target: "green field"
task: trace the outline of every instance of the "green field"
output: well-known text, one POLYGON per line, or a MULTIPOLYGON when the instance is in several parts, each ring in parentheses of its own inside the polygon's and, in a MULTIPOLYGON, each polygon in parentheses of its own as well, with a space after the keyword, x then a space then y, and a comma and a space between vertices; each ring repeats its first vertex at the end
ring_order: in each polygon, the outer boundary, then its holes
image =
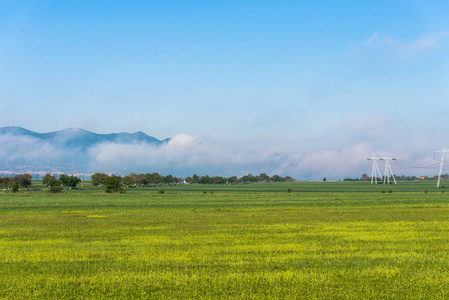
POLYGON ((434 181, 400 183, 396 185, 371 185, 365 182, 313 182, 275 183, 222 186, 191 185, 128 189, 127 194, 107 194, 86 184, 84 188, 65 190, 63 194, 48 194, 44 188, 36 184, 29 190, 14 194, 9 191, 0 192, 0 299, 217 299, 449 299, 449 189, 436 189, 434 181), (158 194, 159 189, 164 189, 166 194, 158 194))

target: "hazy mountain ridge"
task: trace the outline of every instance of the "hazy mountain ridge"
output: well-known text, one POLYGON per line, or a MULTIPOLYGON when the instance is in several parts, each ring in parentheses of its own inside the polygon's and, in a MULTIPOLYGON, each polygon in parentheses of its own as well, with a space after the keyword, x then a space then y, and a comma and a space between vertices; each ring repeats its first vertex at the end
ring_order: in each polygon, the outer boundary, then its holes
POLYGON ((66 146, 74 148, 88 149, 96 144, 109 142, 112 143, 128 144, 137 143, 143 143, 157 145, 167 142, 170 139, 159 140, 140 131, 133 133, 119 132, 121 133, 100 134, 92 132, 79 128, 72 128, 46 133, 39 133, 19 127, 9 126, 11 127, 6 127, 0 128, 0 135, 6 135, 30 137, 59 146, 66 146))
MULTIPOLYGON (((21 127, 10 126, 0 128, 0 172, 6 173, 11 172, 21 173, 26 172, 36 173, 44 171, 49 172, 61 171, 74 173, 78 172, 95 171, 97 167, 97 161, 103 159, 105 155, 100 151, 106 147, 111 147, 124 148, 143 147, 150 150, 159 148, 168 144, 169 139, 159 140, 140 131, 133 133, 120 132, 122 133, 99 134, 79 128, 70 128, 58 131, 44 133, 40 133, 25 129, 21 127)), ((113 159, 113 164, 122 160, 122 158, 113 159)))

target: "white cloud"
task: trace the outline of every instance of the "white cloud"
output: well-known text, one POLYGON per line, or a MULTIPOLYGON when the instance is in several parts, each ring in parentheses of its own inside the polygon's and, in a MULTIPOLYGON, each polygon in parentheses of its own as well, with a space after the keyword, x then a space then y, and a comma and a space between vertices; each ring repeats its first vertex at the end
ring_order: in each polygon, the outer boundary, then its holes
POLYGON ((422 35, 416 39, 411 41, 401 41, 397 39, 387 35, 383 35, 379 32, 375 32, 370 38, 365 41, 365 46, 373 48, 383 48, 390 49, 399 53, 403 55, 407 54, 410 55, 417 55, 426 52, 430 51, 435 50, 441 47, 444 40, 449 37, 449 32, 428 33, 422 35))
POLYGON ((349 146, 339 150, 327 150, 303 154, 296 153, 287 157, 288 163, 283 165, 284 170, 281 169, 281 173, 285 171, 294 174, 307 174, 316 179, 323 176, 330 176, 336 178, 350 174, 359 173, 366 169, 366 159, 372 148, 369 144, 364 142, 359 144, 349 146))
POLYGON ((273 152, 255 151, 245 151, 233 148, 231 145, 225 145, 208 141, 204 141, 192 136, 182 134, 174 137, 167 143, 157 147, 149 144, 127 144, 105 143, 94 146, 90 151, 93 164, 103 168, 142 168, 146 167, 161 168, 168 165, 175 165, 181 168, 186 168, 197 167, 201 168, 214 167, 220 167, 224 168, 228 167, 245 166, 256 164, 268 163, 273 152))
POLYGON ((174 174, 178 176, 186 176, 198 173, 213 175, 242 175, 248 173, 265 172, 271 174, 289 175, 298 178, 319 179, 324 176, 340 178, 349 174, 367 172, 366 156, 372 151, 369 143, 362 143, 347 147, 341 150, 306 153, 295 152, 291 153, 273 152, 277 147, 271 147, 252 149, 244 149, 238 145, 225 144, 200 140, 192 136, 184 135, 174 136, 170 142, 159 147, 145 144, 120 144, 110 143, 98 145, 90 151, 92 162, 96 167, 105 171, 123 168, 128 170, 150 172, 172 166, 177 170, 186 170, 189 174, 174 174))
POLYGON ((42 163, 56 160, 68 156, 68 152, 61 149, 58 149, 48 143, 39 140, 31 137, 7 135, 0 135, 0 159, 3 163, 3 165, 14 164, 22 164, 40 162, 42 163))
MULTIPOLYGON (((429 148, 430 141, 426 139, 415 139, 409 146, 399 142, 389 144, 383 150, 376 147, 382 147, 373 137, 370 141, 360 142, 349 142, 345 145, 335 146, 332 150, 324 148, 320 151, 307 152, 301 151, 287 152, 282 144, 253 144, 249 142, 239 143, 231 143, 203 140, 193 136, 182 134, 174 137, 167 143, 158 146, 142 143, 136 144, 105 143, 96 145, 89 150, 87 158, 82 154, 77 156, 78 151, 62 147, 58 148, 44 141, 29 137, 4 135, 0 137, 0 158, 4 164, 15 165, 33 164, 64 167, 68 162, 74 167, 81 169, 87 167, 83 164, 86 160, 90 162, 90 169, 96 172, 115 172, 123 174, 134 172, 157 172, 185 177, 194 174, 228 176, 234 175, 241 176, 248 173, 257 174, 264 172, 272 175, 277 174, 284 176, 289 175, 299 179, 320 180, 324 177, 331 179, 359 176, 364 173, 370 173, 370 164, 366 159, 373 151, 377 155, 393 155, 400 161, 416 162, 431 159, 433 148, 429 148)), ((401 174, 409 174, 413 171, 422 172, 422 169, 414 170, 409 168, 401 170, 393 170, 401 174)), ((359 120, 359 127, 366 128, 365 122, 359 120)), ((435 174, 437 170, 430 169, 427 174, 435 174)))
POLYGON ((379 42, 380 32, 377 32, 373 34, 365 43, 366 46, 374 46, 379 42))
POLYGON ((198 139, 192 136, 185 134, 179 134, 170 139, 167 145, 168 147, 173 148, 185 148, 193 146, 199 143, 198 139))

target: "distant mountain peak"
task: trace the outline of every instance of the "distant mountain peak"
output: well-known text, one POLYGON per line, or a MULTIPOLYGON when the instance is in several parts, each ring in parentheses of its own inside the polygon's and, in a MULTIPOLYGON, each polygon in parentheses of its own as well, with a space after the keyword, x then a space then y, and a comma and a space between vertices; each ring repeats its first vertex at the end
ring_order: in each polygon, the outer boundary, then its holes
POLYGON ((0 146, 2 146, 2 151, 0 154, 0 170, 8 172, 40 172, 44 170, 48 172, 60 171, 73 173, 88 170, 91 166, 91 162, 103 155, 97 150, 106 144, 146 145, 150 149, 161 146, 171 139, 159 140, 141 131, 130 133, 124 132, 116 133, 100 134, 88 131, 81 128, 69 128, 57 131, 42 133, 35 132, 18 126, 9 126, 0 128, 0 146))
POLYGON ((13 126, 9 126, 0 128, 0 135, 4 135, 7 134, 15 136, 27 136, 46 141, 53 144, 63 144, 67 146, 83 148, 88 148, 96 144, 103 143, 123 143, 127 144, 132 143, 144 143, 158 145, 162 144, 166 140, 162 141, 148 135, 140 130, 134 133, 121 132, 119 133, 99 134, 80 128, 69 128, 57 131, 42 133, 31 131, 21 127, 13 126))

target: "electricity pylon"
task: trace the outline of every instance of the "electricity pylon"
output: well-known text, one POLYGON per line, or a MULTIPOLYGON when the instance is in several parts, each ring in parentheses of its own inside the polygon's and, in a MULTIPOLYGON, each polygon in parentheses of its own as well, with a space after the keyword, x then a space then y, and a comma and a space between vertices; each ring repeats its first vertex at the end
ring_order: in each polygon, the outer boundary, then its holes
POLYGON ((390 177, 392 177, 395 184, 397 184, 392 170, 390 165, 389 160, 396 160, 395 158, 385 157, 381 158, 378 159, 380 160, 384 160, 385 162, 385 173, 384 177, 383 184, 390 183, 390 177))
POLYGON ((442 153, 441 158, 441 160, 439 172, 437 183, 437 188, 439 187, 440 183, 441 176, 443 167, 444 158, 444 154, 447 152, 449 152, 449 149, 446 149, 442 146, 441 145, 442 150, 440 151, 434 151, 436 152, 440 152, 442 153))
POLYGON ((377 164, 376 160, 379 160, 379 158, 376 158, 374 154, 375 153, 372 153, 373 157, 371 158, 367 158, 367 160, 371 160, 373 161, 372 172, 371 180, 371 184, 373 184, 373 180, 375 180, 376 185, 377 183, 377 181, 378 175, 380 179, 382 177, 377 164))

